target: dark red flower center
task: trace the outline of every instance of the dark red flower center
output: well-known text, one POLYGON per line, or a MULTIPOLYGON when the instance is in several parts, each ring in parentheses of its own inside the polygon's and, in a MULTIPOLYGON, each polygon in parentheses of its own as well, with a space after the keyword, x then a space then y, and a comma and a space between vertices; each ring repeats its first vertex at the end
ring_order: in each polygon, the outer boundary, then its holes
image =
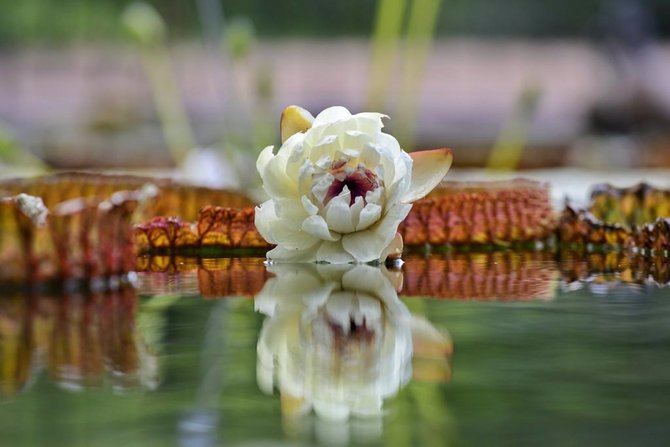
POLYGON ((346 186, 350 192, 350 206, 354 204, 356 198, 360 196, 365 200, 366 193, 379 187, 379 183, 374 172, 360 165, 356 168, 347 167, 345 162, 337 162, 332 165, 330 172, 335 178, 327 191, 324 206, 333 198, 340 194, 346 186))

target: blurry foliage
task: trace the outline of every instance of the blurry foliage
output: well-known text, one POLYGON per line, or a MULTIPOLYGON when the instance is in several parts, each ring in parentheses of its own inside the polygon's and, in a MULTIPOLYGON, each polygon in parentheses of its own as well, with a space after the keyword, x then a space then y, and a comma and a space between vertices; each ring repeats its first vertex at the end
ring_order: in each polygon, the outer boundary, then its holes
POLYGON ((504 125, 492 150, 487 163, 487 168, 495 170, 513 170, 517 169, 522 157, 527 142, 529 130, 537 111, 542 92, 540 88, 533 83, 529 83, 521 91, 513 112, 504 125))
POLYGON ((0 165, 5 164, 9 166, 23 165, 24 166, 31 166, 38 169, 42 169, 45 167, 42 161, 36 157, 24 147, 22 146, 9 127, 0 121, 0 165))
MULTIPOLYGON (((437 34, 527 35, 534 36, 573 35, 591 35, 597 23, 597 15, 607 0, 553 0, 540 2, 536 0, 447 0, 439 15, 437 26, 437 34)), ((124 35, 117 18, 129 4, 131 0, 0 0, 0 43, 18 43, 26 41, 50 41, 98 38, 119 38, 124 35)), ((228 0, 222 3, 226 18, 239 15, 252 18, 260 36, 304 36, 367 35, 372 31, 376 0, 295 0, 288 2, 261 0, 228 0)), ((154 0, 150 2, 170 25, 171 35, 182 37, 195 35, 199 27, 196 1, 154 0)), ((650 8, 658 23, 660 34, 670 37, 670 3, 666 0, 639 0, 650 8)))
POLYGON ((223 42, 226 46, 231 56, 234 60, 245 59, 250 53, 255 40, 255 30, 252 22, 247 17, 241 17, 239 18, 235 18, 227 25, 225 34, 223 38, 223 42))
POLYGON ((128 6, 122 15, 122 22, 132 38, 142 45, 153 45, 160 44, 166 36, 166 28, 164 22, 156 10, 146 3, 142 2, 136 2, 128 6))
POLYGON ((159 12, 147 2, 134 2, 125 9, 121 16, 121 22, 124 26, 130 38, 137 44, 145 72, 151 85, 156 111, 160 119, 163 131, 164 139, 173 159, 178 163, 182 163, 188 150, 195 146, 195 140, 187 114, 177 86, 171 63, 169 51, 166 45, 166 26, 159 12))

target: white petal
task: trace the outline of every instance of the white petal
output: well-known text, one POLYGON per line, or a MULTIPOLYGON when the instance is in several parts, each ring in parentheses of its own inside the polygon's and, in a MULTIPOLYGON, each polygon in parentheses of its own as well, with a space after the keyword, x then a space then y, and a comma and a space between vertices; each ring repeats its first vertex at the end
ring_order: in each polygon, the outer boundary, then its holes
POLYGON ((318 238, 304 231, 299 227, 297 227, 291 222, 279 219, 272 224, 270 231, 273 238, 277 244, 289 249, 304 249, 309 247, 318 242, 318 238))
POLYGON ((348 161, 352 159, 358 158, 360 155, 360 150, 351 148, 345 148, 336 151, 333 160, 346 160, 348 161))
POLYGON ((390 135, 383 133, 378 133, 375 142, 372 146, 378 151, 380 158, 379 164, 382 166, 383 180, 384 184, 388 188, 395 183, 407 175, 411 174, 411 159, 408 154, 401 149, 399 144, 395 138, 390 135))
POLYGON ((384 250, 395 236, 399 224, 407 215, 411 209, 411 205, 403 204, 398 204, 389 209, 382 219, 368 229, 349 234, 343 235, 342 240, 343 247, 359 262, 368 262, 379 260, 384 250))
POLYGON ((328 135, 324 137, 311 147, 308 155, 312 161, 316 163, 321 167, 322 161, 320 160, 325 160, 329 157, 332 157, 335 152, 341 148, 337 135, 328 135))
POLYGON ((372 133, 380 132, 383 127, 382 118, 388 118, 388 116, 377 113, 365 112, 354 115, 354 119, 356 120, 358 129, 359 130, 365 133, 371 134, 372 133))
POLYGON ((297 149, 302 147, 306 136, 302 133, 297 133, 288 138, 280 147, 277 154, 287 158, 288 159, 293 153, 297 149))
POLYGON ((306 211, 309 216, 314 215, 318 213, 318 207, 312 203, 310 199, 305 195, 304 194, 301 198, 301 202, 305 211, 306 211))
POLYGON ((293 248, 289 248, 279 245, 267 253, 267 258, 273 261, 280 262, 312 262, 316 261, 315 255, 319 245, 318 243, 303 249, 293 248))
POLYGON ((368 203, 372 203, 380 205, 383 205, 384 187, 379 186, 381 187, 376 188, 373 190, 368 191, 366 194, 365 201, 368 203))
POLYGON ((380 155, 375 145, 367 143, 362 148, 360 159, 361 163, 369 169, 373 169, 373 168, 378 166, 380 162, 380 155))
POLYGON ((263 182, 263 188, 269 196, 274 198, 279 197, 288 197, 296 195, 297 191, 297 187, 296 182, 287 176, 285 172, 286 161, 278 156, 276 156, 268 161, 261 175, 263 182))
POLYGON ((313 215, 304 220, 302 224, 302 229, 309 234, 319 239, 326 241, 336 241, 340 239, 340 235, 329 230, 328 225, 325 220, 321 216, 317 215, 313 215))
POLYGON ((275 212, 278 218, 287 222, 295 228, 299 228, 303 220, 307 218, 309 215, 304 208, 301 200, 293 199, 274 199, 275 207, 275 212))
POLYGON ((323 205, 327 192, 331 185, 334 179, 333 175, 329 173, 325 173, 323 174, 317 174, 314 179, 314 183, 312 187, 311 191, 315 198, 323 205))
POLYGON ((365 230, 381 218, 382 207, 374 203, 368 203, 361 211, 359 220, 356 226, 356 231, 365 230))
POLYGON ((310 192, 313 181, 313 176, 315 172, 315 167, 311 161, 308 159, 304 161, 304 162, 299 171, 298 176, 298 190, 300 194, 307 194, 310 192))
POLYGON ((267 164, 274 156, 273 152, 274 146, 266 146, 261 152, 258 157, 256 162, 256 166, 258 173, 262 176, 265 168, 267 164))
POLYGON ((370 134, 362 132, 358 130, 350 130, 343 133, 341 140, 342 148, 346 149, 348 148, 361 150, 369 143, 373 142, 373 138, 370 134))
POLYGON ((355 115, 353 115, 357 118, 361 118, 373 121, 383 127, 383 119, 389 119, 389 116, 387 115, 375 112, 362 112, 355 115))
POLYGON ((339 106, 335 106, 326 109, 319 113, 316 117, 312 125, 313 128, 322 125, 331 123, 349 118, 353 115, 344 107, 339 106))
POLYGON ((303 147, 300 145, 291 150, 287 158, 286 171, 287 176, 292 179, 296 179, 299 176, 301 169, 305 163, 305 156, 303 147))
POLYGON ((277 218, 275 211, 274 201, 268 200, 255 208, 255 227, 264 239, 271 244, 275 244, 278 242, 272 237, 271 226, 277 218))
POLYGON ((326 208, 326 220, 330 229, 339 233, 350 233, 356 230, 353 222, 349 204, 351 195, 349 189, 345 186, 339 195, 331 199, 326 208))
POLYGON ((318 159, 315 164, 317 167, 323 170, 328 170, 332 164, 333 160, 332 156, 328 155, 327 155, 318 159))
POLYGON ((316 254, 316 260, 319 262, 327 262, 335 264, 342 264, 354 262, 354 258, 347 252, 343 248, 341 242, 337 241, 338 242, 323 242, 316 254))
POLYGON ((365 205, 365 202, 361 196, 355 197, 354 203, 349 209, 351 214, 352 222, 355 228, 357 226, 360 219, 360 214, 365 205))
POLYGON ((403 152, 396 160, 395 166, 396 170, 393 183, 389 184, 386 184, 387 188, 387 193, 386 193, 390 203, 395 203, 405 198, 412 182, 412 160, 408 153, 403 152), (399 177, 398 172, 404 173, 399 177))

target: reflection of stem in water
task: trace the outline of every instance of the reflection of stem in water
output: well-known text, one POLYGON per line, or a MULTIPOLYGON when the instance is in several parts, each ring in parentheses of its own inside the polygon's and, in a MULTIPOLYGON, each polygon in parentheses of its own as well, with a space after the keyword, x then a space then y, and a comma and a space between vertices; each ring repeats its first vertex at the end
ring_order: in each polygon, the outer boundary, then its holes
POLYGON ((224 300, 217 303, 207 323, 205 337, 201 359, 201 368, 203 372, 202 380, 196 396, 196 401, 198 406, 208 408, 215 408, 221 393, 223 382, 224 371, 222 367, 223 363, 225 343, 220 342, 225 329, 225 322, 227 318, 229 301, 224 300))
POLYGON ((224 300, 217 303, 211 313, 206 325, 206 331, 200 361, 202 376, 200 384, 196 392, 194 408, 185 415, 179 422, 180 444, 186 446, 208 446, 217 444, 216 434, 218 422, 217 404, 220 398, 224 380, 224 371, 225 343, 222 343, 221 337, 224 332, 229 311, 229 301, 224 300))

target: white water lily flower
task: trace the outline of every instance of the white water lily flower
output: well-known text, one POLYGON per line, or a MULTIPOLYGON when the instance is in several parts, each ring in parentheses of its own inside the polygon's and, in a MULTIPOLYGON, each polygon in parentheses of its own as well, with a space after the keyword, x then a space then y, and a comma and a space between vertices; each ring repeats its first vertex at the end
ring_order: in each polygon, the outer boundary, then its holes
POLYGON ((255 226, 268 243, 277 245, 266 255, 270 260, 293 262, 327 262, 334 263, 369 262, 384 259, 390 250, 398 250, 402 245, 397 234, 398 226, 410 211, 412 203, 428 194, 442 179, 451 165, 452 155, 448 149, 405 153, 393 136, 382 132, 384 115, 376 113, 360 113, 353 116, 345 107, 330 107, 313 118, 306 110, 290 105, 282 115, 281 129, 283 144, 275 155, 271 146, 265 148, 258 157, 257 168, 270 199, 256 208, 255 226))
POLYGON ((276 385, 280 392, 283 413, 287 418, 308 414, 311 409, 321 418, 340 421, 347 420, 350 416, 381 417, 384 399, 396 394, 410 379, 412 368, 412 349, 411 314, 399 299, 387 269, 363 265, 291 265, 279 264, 268 269, 277 276, 269 280, 261 292, 255 298, 255 308, 266 315, 257 346, 257 377, 260 388, 271 395, 276 385))

